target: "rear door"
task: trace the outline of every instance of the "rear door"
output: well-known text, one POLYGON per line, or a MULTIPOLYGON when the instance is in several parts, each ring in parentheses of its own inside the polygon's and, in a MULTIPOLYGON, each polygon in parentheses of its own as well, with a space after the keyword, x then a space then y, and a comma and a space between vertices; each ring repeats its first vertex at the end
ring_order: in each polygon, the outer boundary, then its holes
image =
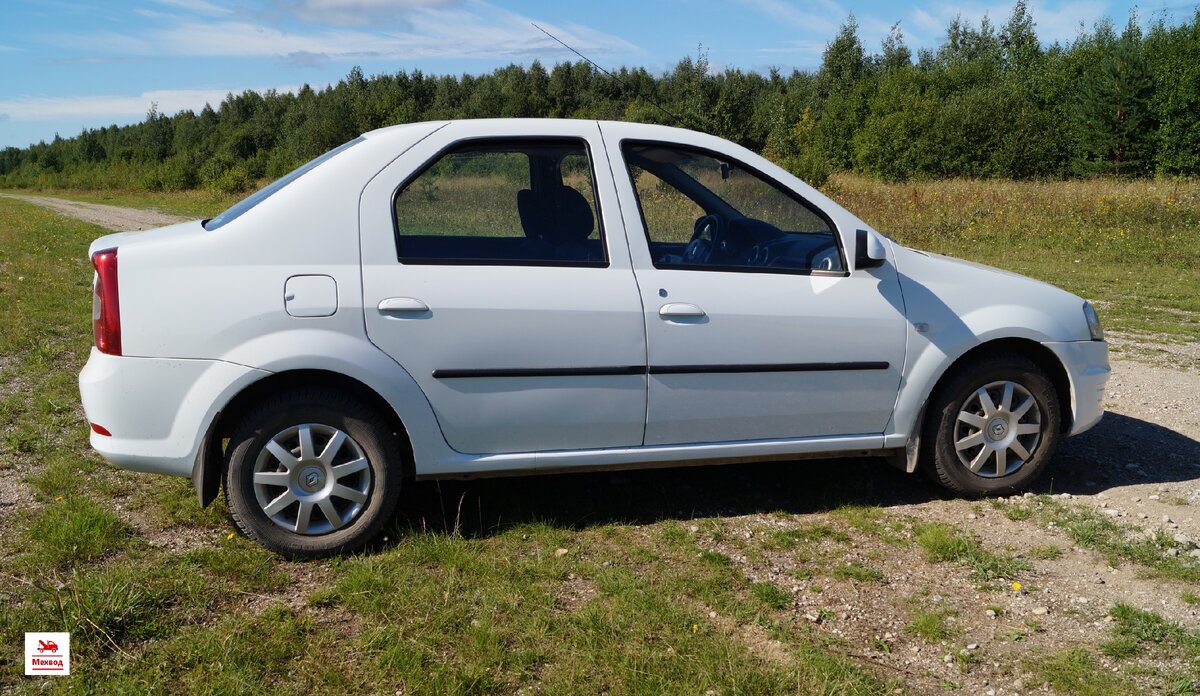
POLYGON ((641 306, 617 210, 611 174, 595 122, 543 122, 533 134, 529 124, 489 125, 486 134, 478 123, 452 123, 406 153, 368 184, 361 201, 364 303, 368 336, 407 370, 429 398, 448 444, 459 452, 480 454, 636 446, 642 443, 646 399, 645 346, 641 306))

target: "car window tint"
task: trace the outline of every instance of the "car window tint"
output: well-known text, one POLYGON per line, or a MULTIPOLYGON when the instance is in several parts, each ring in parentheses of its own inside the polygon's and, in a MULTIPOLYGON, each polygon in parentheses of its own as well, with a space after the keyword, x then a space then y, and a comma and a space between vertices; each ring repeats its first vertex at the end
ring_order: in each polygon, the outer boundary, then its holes
POLYGON ((394 211, 399 261, 407 263, 463 263, 531 265, 606 265, 589 157, 584 144, 570 141, 526 142, 503 142, 471 141, 445 153, 404 186, 395 196, 394 211))
POLYGON ((649 172, 635 165, 630 165, 630 172, 641 206, 648 234, 652 240, 666 242, 687 243, 693 233, 693 222, 705 214, 703 209, 676 189, 649 172))
POLYGON ((657 268, 676 268, 803 272, 822 271, 843 272, 845 268, 836 232, 823 216, 792 193, 739 162, 680 146, 627 142, 621 146, 639 203, 653 261, 657 268))

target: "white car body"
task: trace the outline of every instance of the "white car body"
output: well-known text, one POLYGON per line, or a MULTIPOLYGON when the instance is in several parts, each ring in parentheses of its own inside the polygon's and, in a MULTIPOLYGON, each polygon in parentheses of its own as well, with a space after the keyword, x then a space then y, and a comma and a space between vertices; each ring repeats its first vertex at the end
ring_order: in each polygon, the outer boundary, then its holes
POLYGON ((243 401, 299 376, 322 375, 339 383, 355 383, 401 425, 411 452, 411 472, 418 478, 459 477, 513 472, 904 452, 920 434, 921 412, 940 377, 972 351, 999 341, 1035 359, 1054 380, 1063 404, 1064 432, 1078 434, 1100 420, 1102 392, 1109 372, 1106 344, 1089 333, 1079 296, 1009 273, 904 248, 781 168, 748 150, 709 135, 663 126, 577 120, 473 120, 411 124, 382 129, 310 170, 221 228, 207 231, 200 221, 97 239, 90 252, 117 247, 121 355, 93 351, 80 377, 81 400, 94 429, 90 444, 108 460, 127 469, 193 477, 204 504, 216 494, 222 417, 244 409, 243 401), (398 264, 391 201, 400 185, 448 147, 462 140, 501 137, 569 137, 587 143, 608 259, 606 267, 398 264), (633 139, 701 148, 745 163, 817 207, 833 223, 849 272, 810 275, 661 270, 652 263, 634 188, 625 172, 620 142, 633 139), (692 365, 803 365, 812 369, 757 372, 671 370, 692 365), (864 269, 855 254, 861 229, 884 263, 864 269), (668 314, 702 308, 703 321, 659 314, 669 304, 668 314), (573 368, 613 367, 605 374, 572 374, 573 368), (457 370, 466 376, 438 378, 436 370, 457 370))

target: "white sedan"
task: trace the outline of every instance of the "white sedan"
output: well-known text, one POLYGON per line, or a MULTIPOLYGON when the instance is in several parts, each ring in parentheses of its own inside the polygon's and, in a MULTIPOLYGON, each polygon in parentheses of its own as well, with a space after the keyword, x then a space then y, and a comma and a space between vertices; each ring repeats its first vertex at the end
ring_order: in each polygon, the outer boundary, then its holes
POLYGON ((575 120, 476 120, 409 124, 370 132, 318 158, 210 220, 104 237, 93 243, 95 347, 79 381, 94 448, 120 467, 192 477, 203 506, 223 490, 235 521, 250 538, 289 556, 312 556, 349 550, 371 538, 394 512, 402 479, 877 454, 965 495, 1010 493, 1026 486, 1046 468, 1060 438, 1096 424, 1109 368, 1101 328, 1091 305, 1073 294, 1013 274, 903 247, 773 163, 737 145, 702 133, 653 125, 575 120))

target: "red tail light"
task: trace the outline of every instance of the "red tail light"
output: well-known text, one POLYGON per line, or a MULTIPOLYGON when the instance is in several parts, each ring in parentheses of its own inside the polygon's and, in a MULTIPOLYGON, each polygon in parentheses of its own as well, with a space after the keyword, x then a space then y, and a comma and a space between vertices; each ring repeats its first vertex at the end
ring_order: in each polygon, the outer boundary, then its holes
POLYGON ((122 354, 118 288, 117 259, 117 248, 111 248, 95 252, 92 256, 92 262, 96 271, 96 278, 94 284, 93 311, 93 321, 95 345, 103 353, 118 356, 122 354))

